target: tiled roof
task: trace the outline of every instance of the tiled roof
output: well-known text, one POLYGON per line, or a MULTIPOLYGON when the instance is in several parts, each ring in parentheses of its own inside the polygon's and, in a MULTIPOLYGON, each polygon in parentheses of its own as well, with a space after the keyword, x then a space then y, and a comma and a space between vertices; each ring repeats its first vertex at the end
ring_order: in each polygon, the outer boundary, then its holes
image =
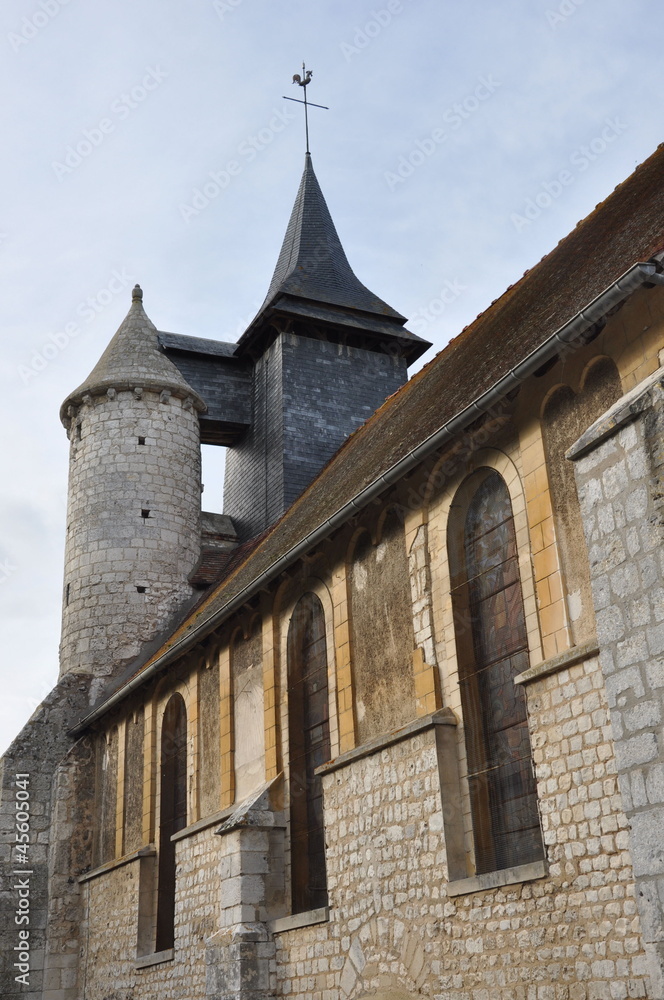
POLYGON ((509 289, 394 395, 348 439, 324 469, 282 517, 231 571, 223 582, 196 609, 154 656, 134 664, 134 675, 167 652, 176 641, 196 633, 208 619, 246 589, 287 552, 377 478, 498 381, 612 283, 637 261, 645 261, 664 249, 664 144, 560 243, 556 248, 509 289))
POLYGON ((204 338, 159 331, 158 336, 159 345, 166 350, 175 350, 189 353, 230 358, 234 356, 237 344, 213 340, 204 338))

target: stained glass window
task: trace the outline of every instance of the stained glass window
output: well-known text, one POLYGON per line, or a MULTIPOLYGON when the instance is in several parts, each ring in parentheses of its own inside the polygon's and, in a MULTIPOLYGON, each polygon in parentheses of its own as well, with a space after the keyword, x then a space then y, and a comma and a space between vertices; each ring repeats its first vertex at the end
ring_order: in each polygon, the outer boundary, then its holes
POLYGON ((289 628, 288 643, 288 694, 290 749, 290 806, 292 885, 292 909, 294 914, 327 905, 327 893, 322 782, 315 769, 330 759, 329 711, 327 673, 327 656, 324 615, 320 601, 313 593, 304 595, 295 607, 289 628))
POLYGON ((543 852, 523 686, 514 684, 513 678, 528 667, 527 640, 512 509, 506 485, 498 472, 485 470, 478 477, 478 485, 466 507, 464 520, 457 520, 457 531, 450 543, 450 563, 455 626, 477 873, 499 870, 542 859, 543 852))
POLYGON ((161 738, 160 815, 156 951, 172 948, 174 943, 174 922, 176 875, 175 843, 171 839, 172 835, 185 827, 187 818, 186 765, 187 734, 186 709, 182 695, 176 694, 170 698, 164 713, 161 738))

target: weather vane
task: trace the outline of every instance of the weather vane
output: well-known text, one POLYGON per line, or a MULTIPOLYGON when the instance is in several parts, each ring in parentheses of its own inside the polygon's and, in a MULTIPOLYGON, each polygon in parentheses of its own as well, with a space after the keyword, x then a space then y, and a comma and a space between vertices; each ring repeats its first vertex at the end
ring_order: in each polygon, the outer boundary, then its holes
POLYGON ((307 87, 310 82, 313 74, 311 70, 307 70, 303 61, 302 68, 302 76, 295 74, 292 81, 302 87, 304 91, 304 100, 294 99, 284 95, 284 99, 290 100, 304 105, 305 117, 306 145, 306 153, 310 154, 309 143, 308 108, 313 106, 327 110, 330 109, 326 106, 311 103, 307 101, 307 87))

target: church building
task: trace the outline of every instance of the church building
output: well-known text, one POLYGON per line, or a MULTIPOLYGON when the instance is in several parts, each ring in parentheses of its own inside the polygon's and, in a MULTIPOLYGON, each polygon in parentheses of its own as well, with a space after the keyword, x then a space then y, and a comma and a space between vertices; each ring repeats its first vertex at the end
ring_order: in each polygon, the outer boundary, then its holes
POLYGON ((129 312, 88 378, 64 400, 60 416, 71 442, 59 681, 2 758, 0 994, 6 1000, 584 1000, 664 999, 664 145, 559 244, 409 380, 408 369, 431 345, 407 330, 407 318, 360 282, 350 266, 308 155, 266 301, 236 344, 156 329, 148 293, 135 286, 129 312), (226 448, 224 514, 201 511, 201 443, 226 448))

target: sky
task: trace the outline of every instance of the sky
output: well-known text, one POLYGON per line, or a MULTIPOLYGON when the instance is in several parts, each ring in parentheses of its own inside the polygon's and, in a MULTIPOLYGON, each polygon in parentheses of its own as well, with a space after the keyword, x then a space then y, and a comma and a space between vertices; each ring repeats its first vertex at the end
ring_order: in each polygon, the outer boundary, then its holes
MULTIPOLYGON (((302 96, 292 79, 304 62, 314 71, 308 99, 330 108, 310 111, 311 151, 316 172, 349 259, 360 280, 410 319, 409 329, 434 343, 423 364, 554 246, 653 151, 663 138, 660 101, 664 6, 653 0, 479 0, 465 5, 451 0, 191 0, 4 0, 0 14, 0 127, 4 145, 0 166, 0 366, 2 421, 2 475, 0 483, 0 636, 2 659, 0 750, 9 743, 57 679, 69 443, 58 417, 60 403, 88 374, 129 309, 131 286, 141 283, 147 314, 161 330, 233 341, 244 331, 267 291, 302 172, 305 148, 302 109, 284 98, 302 96)), ((205 448, 205 509, 220 510, 223 451, 205 448)))

